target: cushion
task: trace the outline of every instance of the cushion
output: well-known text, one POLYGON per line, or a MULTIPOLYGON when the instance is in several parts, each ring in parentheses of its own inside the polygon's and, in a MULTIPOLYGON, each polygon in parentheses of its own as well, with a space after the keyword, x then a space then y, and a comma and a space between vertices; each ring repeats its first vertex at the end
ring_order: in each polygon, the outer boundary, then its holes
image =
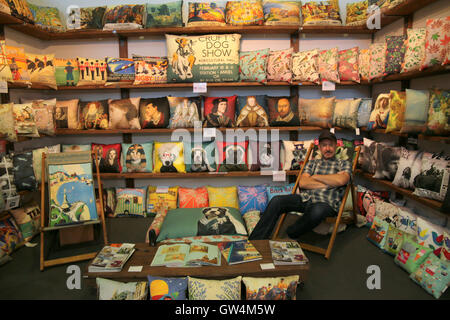
POLYGON ((116 188, 116 205, 114 213, 114 217, 123 216, 131 216, 144 217, 146 216, 145 201, 145 195, 146 197, 145 189, 139 188, 116 188))
POLYGON ((11 81, 12 79, 12 75, 10 67, 7 59, 6 44, 4 40, 0 40, 0 80, 3 81, 11 81))
POLYGON ((390 225, 392 225, 402 231, 409 234, 414 234, 412 235, 417 236, 417 216, 411 209, 404 207, 398 207, 399 209, 396 215, 394 215, 390 225))
POLYGON ((358 126, 358 112, 361 101, 361 99, 335 99, 335 105, 333 115, 333 126, 344 128, 352 129, 356 129, 358 126))
POLYGON ((14 103, 9 103, 7 104, 0 104, 0 119, 2 119, 2 121, 0 121, 0 134, 5 135, 7 140, 10 141, 17 141, 17 134, 15 130, 15 118, 13 112, 14 103))
POLYGON ((32 101, 32 105, 34 112, 35 116, 35 120, 38 131, 41 134, 49 135, 51 136, 55 134, 55 125, 53 113, 56 106, 56 98, 48 100, 36 100, 32 101))
POLYGON ((331 48, 333 49, 319 51, 318 59, 318 63, 319 73, 322 81, 328 81, 338 83, 340 83, 340 79, 338 71, 339 53, 338 48, 331 48))
POLYGON ((409 237, 408 238, 413 241, 416 241, 416 236, 411 234, 409 234, 394 227, 390 225, 389 224, 388 230, 385 237, 385 243, 383 249, 385 252, 389 254, 394 256, 397 255, 400 249, 401 248, 405 237, 409 237))
POLYGON ((384 179, 392 182, 395 177, 398 167, 400 157, 402 151, 402 147, 395 147, 389 146, 378 142, 376 152, 377 165, 375 173, 373 177, 377 179, 384 179))
POLYGON ((415 177, 414 183, 415 189, 413 194, 422 197, 429 198, 440 201, 444 200, 447 190, 448 182, 449 184, 450 170, 449 161, 441 154, 433 154, 428 152, 424 152, 422 159, 421 173, 415 177))
POLYGON ((425 54, 425 44, 426 28, 407 28, 407 39, 405 43, 406 46, 405 51, 404 59, 402 64, 401 71, 402 72, 419 71, 420 67, 425 54))
POLYGON ((269 120, 267 103, 265 95, 257 95, 255 96, 239 96, 237 100, 237 112, 236 127, 269 127, 269 120))
POLYGON ((222 26, 226 25, 225 20, 225 7, 220 3, 196 2, 189 2, 189 13, 187 25, 188 27, 195 26, 222 26))
POLYGON ((54 117, 56 128, 60 128, 79 129, 79 99, 73 99, 71 100, 56 100, 56 106, 54 110, 54 117))
POLYGON ((12 75, 12 83, 23 84, 27 85, 31 84, 30 79, 30 75, 28 71, 27 64, 27 60, 24 48, 20 47, 6 46, 7 61, 9 65, 12 75))
POLYGON ((154 186, 148 186, 147 191, 147 213, 153 215, 159 212, 161 207, 165 206, 168 210, 172 210, 177 208, 177 204, 178 188, 177 186, 168 188, 167 190, 158 188, 154 186))
POLYGON ((150 300, 187 300, 186 295, 188 284, 188 280, 186 277, 182 278, 168 278, 153 276, 148 276, 150 300))
POLYGON ((116 204, 116 190, 114 187, 110 187, 103 190, 103 196, 104 202, 103 207, 104 205, 104 211, 107 217, 114 217, 114 213, 116 204))
POLYGON ((339 51, 339 59, 338 66, 339 76, 341 81, 352 81, 360 83, 359 68, 358 61, 359 63, 359 47, 355 47, 353 48, 339 51))
POLYGON ((367 16, 368 2, 369 1, 359 1, 361 2, 347 3, 346 12, 346 25, 349 26, 361 26, 366 25, 367 16))
POLYGON ((121 155, 122 149, 120 143, 114 144, 101 144, 91 143, 92 151, 96 151, 99 158, 99 171, 102 173, 118 173, 122 172, 121 155))
POLYGON ((12 15, 26 22, 30 23, 34 23, 33 16, 33 15, 28 5, 28 1, 24 0, 17 0, 13 1, 11 0, 7 0, 9 4, 11 12, 12 15))
POLYGON ((391 90, 390 93, 389 113, 387 125, 385 133, 396 131, 400 131, 403 126, 404 119, 406 106, 406 92, 391 90))
POLYGON ((363 138, 363 143, 358 161, 359 166, 360 166, 363 171, 369 173, 374 174, 376 169, 376 150, 377 142, 367 138, 363 138))
POLYGON ((158 98, 140 98, 139 110, 140 124, 142 129, 157 128, 165 128, 168 126, 170 117, 170 110, 169 103, 167 97, 162 97, 158 98))
POLYGON ((27 64, 27 68, 29 72, 30 76, 31 83, 34 85, 41 85, 53 89, 57 89, 56 81, 55 77, 54 54, 50 54, 42 55, 36 54, 26 53, 27 64))
POLYGON ((320 76, 318 66, 318 61, 317 61, 319 53, 320 52, 316 49, 312 50, 293 53, 292 58, 292 81, 308 82, 312 82, 320 85, 320 76))
POLYGON ((129 5, 124 5, 108 6, 106 10, 103 18, 104 22, 103 30, 130 29, 141 29, 145 24, 144 17, 146 10, 146 5, 138 5, 133 4, 129 5))
MULTIPOLYGON (((103 18, 106 11, 106 6, 100 6, 96 7, 92 7, 80 8, 79 23, 79 29, 103 29, 103 18)), ((74 24, 77 26, 77 23, 74 24)))
POLYGON ((62 152, 76 152, 87 151, 92 151, 91 144, 84 144, 80 145, 72 144, 63 144, 62 147, 62 152))
POLYGON ((382 129, 386 128, 388 120, 390 107, 390 94, 380 93, 377 98, 373 109, 370 116, 369 121, 367 128, 369 130, 380 128, 382 129))
POLYGON ((419 216, 417 218, 417 243, 425 247, 430 248, 437 257, 441 257, 441 251, 443 246, 444 230, 443 228, 428 221, 419 216))
POLYGON ((450 262, 450 232, 448 231, 444 231, 443 244, 441 252, 441 260, 448 262, 450 262))
POLYGON ((39 205, 35 204, 27 205, 20 208, 15 209, 10 211, 20 229, 22 236, 25 241, 29 241, 36 235, 40 232, 41 217, 39 205))
POLYGON ((447 288, 450 281, 450 275, 449 270, 450 266, 448 262, 442 261, 433 255, 429 255, 423 262, 416 271, 410 274, 410 278, 438 300, 447 288))
POLYGON ((201 121, 202 114, 202 110, 201 97, 174 97, 168 96, 167 99, 169 104, 170 110, 169 128, 190 128, 195 127, 195 123, 198 121, 201 121))
POLYGON ((154 172, 159 173, 173 172, 186 173, 186 167, 185 167, 183 142, 158 142, 154 141, 154 172))
POLYGON ((268 203, 266 189, 266 185, 258 185, 256 186, 238 186, 238 191, 239 205, 240 211, 242 215, 246 214, 247 212, 256 210, 264 213, 266 207, 268 203))
MULTIPOLYGON (((60 146, 59 144, 57 145, 34 149, 32 150, 33 154, 33 169, 36 180, 39 184, 41 182, 42 172, 42 154, 45 153, 56 153, 60 152, 60 146)), ((47 182, 47 177, 45 179, 47 182)))
POLYGON ((216 147, 215 142, 192 142, 184 141, 185 163, 187 172, 212 172, 216 171, 216 165, 215 161, 216 147))
POLYGON ((61 32, 65 31, 65 27, 62 23, 59 10, 57 8, 51 7, 38 6, 28 2, 29 9, 32 13, 35 24, 36 25, 42 28, 52 32, 61 32))
POLYGON ((370 57, 369 80, 375 79, 383 76, 385 71, 386 51, 387 50, 385 41, 382 43, 374 43, 369 46, 370 57))
POLYGON ((235 122, 236 95, 232 96, 224 97, 204 97, 204 127, 233 127, 235 122))
POLYGON ((148 84, 163 83, 167 83, 167 75, 168 61, 167 57, 157 57, 139 56, 133 54, 133 60, 135 64, 135 70, 134 85, 148 84))
POLYGON ((14 104, 13 109, 13 113, 15 126, 15 130, 18 136, 39 137, 38 129, 36 125, 35 112, 32 106, 32 103, 27 103, 25 104, 14 104))
POLYGON ((370 117, 372 110, 372 99, 368 98, 362 98, 359 107, 358 112, 357 127, 367 127, 369 122, 370 117))
POLYGON ((373 222, 367 235, 368 240, 374 244, 381 249, 384 248, 385 243, 386 239, 386 236, 389 226, 388 222, 385 221, 376 216, 375 216, 373 220, 373 222))
POLYGON ((206 207, 204 208, 180 208, 169 211, 163 223, 157 242, 167 239, 196 236, 211 235, 246 235, 247 233, 240 213, 237 208, 227 207, 206 207))
POLYGON ((280 141, 265 141, 261 140, 257 141, 251 140, 249 142, 249 148, 250 148, 248 157, 249 171, 266 171, 270 172, 275 171, 279 171, 280 167, 280 153, 281 145, 280 141))
POLYGON ((402 148, 400 159, 395 177, 394 176, 393 184, 401 188, 408 189, 414 189, 414 181, 416 177, 420 173, 422 165, 422 160, 423 152, 415 150, 407 150, 406 148, 402 148))
POLYGON ((267 100, 269 112, 269 125, 275 127, 280 126, 296 126, 300 125, 300 122, 298 112, 298 100, 294 97, 282 96, 277 97, 268 97, 267 100))
POLYGON ((209 202, 210 206, 215 207, 231 207, 239 210, 239 204, 238 199, 237 188, 236 186, 226 187, 217 187, 207 186, 209 202))
POLYGON ((313 140, 303 141, 287 141, 283 140, 283 148, 281 154, 280 160, 283 165, 283 170, 300 170, 301 166, 305 159, 308 150, 310 146, 314 142, 313 140))
POLYGON ((250 235, 256 226, 260 219, 260 211, 256 210, 251 210, 253 211, 249 211, 243 215, 243 219, 244 219, 247 231, 249 235, 250 235))
POLYGON ((426 130, 426 126, 429 107, 429 90, 422 90, 406 89, 406 107, 405 112, 404 123, 400 133, 420 133, 426 130))
POLYGON ((385 191, 373 191, 359 185, 357 187, 357 204, 358 210, 360 214, 366 217, 368 224, 371 224, 376 214, 376 204, 375 199, 380 199, 389 200, 389 192, 385 191))
POLYGON ((446 18, 442 17, 442 18, 431 19, 427 19, 426 23, 425 46, 425 52, 424 57, 421 64, 420 70, 436 65, 440 65, 445 60, 446 54, 446 37, 448 33, 448 28, 446 18))
POLYGON ((218 159, 217 172, 243 171, 248 171, 248 141, 236 142, 232 142, 216 141, 217 145, 218 159))
POLYGON ((96 282, 98 290, 98 300, 146 300, 147 296, 147 284, 145 281, 137 282, 130 282, 126 283, 108 279, 97 277, 96 282))
POLYGON ((335 101, 335 97, 327 98, 323 98, 317 99, 311 99, 299 98, 299 116, 301 120, 301 125, 312 126, 318 126, 322 128, 330 128, 332 123, 334 108, 335 101))
POLYGON ((239 77, 241 81, 254 81, 263 83, 267 82, 266 73, 267 63, 269 55, 270 49, 260 49, 262 50, 246 51, 239 51, 239 77))
POLYGON ((109 113, 108 100, 100 100, 96 101, 90 101, 80 102, 79 112, 80 119, 80 123, 79 127, 82 129, 108 129, 109 123, 109 113))
POLYGON ((139 143, 130 144, 122 143, 122 172, 152 172, 153 166, 153 143, 151 142, 147 143, 137 144, 139 143))
POLYGON ((26 151, 28 152, 17 153, 13 155, 13 166, 14 181, 17 191, 22 191, 26 190, 31 191, 35 191, 37 188, 37 182, 35 178, 33 167, 33 151, 26 151))
POLYGON ((266 278, 260 277, 243 277, 242 280, 245 286, 246 292, 246 300, 296 300, 297 285, 299 284, 300 280, 299 275, 292 275, 294 276, 274 277, 270 277, 266 278))
POLYGON ((23 240, 22 235, 13 217, 10 217, 0 221, 0 251, 6 254, 12 253, 16 248, 23 240))
POLYGON ((266 71, 268 81, 284 81, 291 82, 292 78, 292 60, 293 48, 289 48, 289 49, 270 51, 267 62, 266 71))
POLYGON ((368 49, 360 49, 358 59, 358 64, 360 79, 364 81, 368 81, 370 78, 370 50, 368 49))
POLYGON ((429 256, 432 251, 433 250, 420 245, 416 242, 407 238, 405 238, 401 247, 398 253, 395 257, 394 262, 410 274, 416 271, 419 267, 425 260, 429 256))
POLYGON ((242 275, 231 279, 221 280, 209 280, 196 278, 188 276, 188 284, 189 300, 241 300, 241 283, 242 275))
POLYGON ((428 112, 427 131, 428 134, 439 135, 444 136, 450 134, 450 125, 447 120, 446 120, 450 111, 450 91, 446 90, 430 89, 430 104, 428 112))
POLYGON ((167 78, 168 82, 216 82, 239 81, 239 60, 240 34, 212 34, 205 36, 182 36, 166 34, 166 40, 167 54, 169 62, 167 74, 167 78))
POLYGON ((139 118, 140 97, 133 98, 114 100, 108 100, 109 122, 109 129, 133 129, 137 130, 141 129, 139 118))
POLYGON ((77 86, 94 85, 104 85, 107 80, 107 64, 105 60, 101 59, 86 58, 82 57, 77 57, 77 60, 80 73, 79 82, 78 80, 77 86))
POLYGON ((247 25, 262 25, 264 22, 264 16, 263 7, 261 1, 251 1, 246 0, 242 1, 227 1, 226 8, 226 23, 232 25, 236 25, 240 26, 247 25))
POLYGON ((178 192, 178 208, 199 208, 208 207, 209 205, 208 191, 206 187, 190 188, 179 187, 178 192))
POLYGON ((7 14, 11 14, 11 10, 10 8, 7 0, 1 0, 0 3, 0 12, 6 13, 7 14))
POLYGON ((302 9, 303 21, 303 25, 342 25, 342 22, 340 16, 339 4, 337 0, 319 1, 311 0, 313 1, 303 1, 302 9))
POLYGON ((146 28, 163 27, 183 27, 182 18, 182 0, 177 0, 164 3, 147 3, 146 8, 146 28))
POLYGON ((292 191, 295 185, 295 183, 293 183, 283 186, 270 186, 266 187, 266 191, 268 196, 268 203, 274 197, 280 195, 285 195, 292 194, 292 191))
POLYGON ((386 53, 385 68, 384 75, 388 75, 393 74, 400 73, 403 60, 404 60, 405 48, 404 44, 407 38, 406 36, 403 35, 399 36, 385 36, 386 46, 386 53))
POLYGON ((135 76, 135 67, 134 60, 129 58, 119 58, 107 57, 105 58, 107 65, 107 84, 126 83, 133 83, 135 76))
POLYGON ((268 0, 263 0, 263 6, 265 25, 300 25, 300 3, 296 1, 290 1, 268 0))

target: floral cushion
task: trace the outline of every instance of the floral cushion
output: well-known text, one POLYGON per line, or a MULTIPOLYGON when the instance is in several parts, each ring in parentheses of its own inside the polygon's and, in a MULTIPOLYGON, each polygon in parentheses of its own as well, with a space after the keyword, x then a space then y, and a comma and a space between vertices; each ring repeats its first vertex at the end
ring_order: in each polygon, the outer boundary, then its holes
POLYGON ((391 89, 390 94, 389 115, 386 130, 385 132, 387 133, 395 131, 400 131, 403 126, 403 120, 405 115, 406 103, 406 92, 403 92, 392 90, 391 89))
POLYGON ((358 63, 360 79, 364 81, 368 81, 370 78, 370 50, 368 49, 360 49, 358 59, 358 63))
POLYGON ((404 239, 402 246, 398 253, 395 257, 394 262, 410 274, 416 271, 419 267, 431 253, 432 249, 419 245, 418 243, 412 240, 408 239, 404 239))
POLYGON ((448 20, 445 18, 439 18, 435 19, 428 19, 426 23, 425 49, 425 53, 420 69, 422 70, 436 65, 440 65, 444 62, 446 55, 446 39, 448 32, 448 24, 450 24, 450 19, 448 20))
POLYGON ((238 194, 240 211, 242 215, 246 214, 247 212, 256 210, 261 212, 265 212, 264 211, 268 203, 266 190, 266 186, 262 185, 250 187, 244 186, 238 186, 238 194))
POLYGON ((386 36, 386 53, 385 68, 384 75, 400 73, 402 64, 404 59, 405 49, 405 44, 406 36, 386 36))
POLYGON ((442 256, 441 255, 441 251, 443 246, 444 234, 444 230, 442 227, 435 224, 419 216, 417 219, 417 240, 418 244, 428 248, 432 249, 434 254, 438 257, 442 256))
POLYGON ((318 65, 317 58, 318 60, 319 51, 315 49, 312 50, 294 53, 292 56, 292 81, 308 82, 312 82, 320 85, 320 75, 318 69, 318 65))
POLYGON ((189 188, 179 187, 178 192, 178 208, 201 208, 209 206, 208 189, 205 187, 193 188, 189 188))
POLYGON ((406 89, 406 107, 404 121, 402 128, 400 132, 403 133, 420 133, 426 131, 426 126, 428 114, 430 99, 429 100, 430 92, 427 90, 422 90, 406 89))
POLYGON ((382 43, 374 43, 369 46, 370 54, 369 80, 375 79, 383 76, 385 71, 386 51, 387 50, 385 41, 382 43))
POLYGON ((380 128, 382 129, 386 128, 389 117, 390 103, 390 94, 386 94, 382 93, 383 94, 379 94, 376 100, 375 105, 372 111, 367 128, 369 130, 380 128))
POLYGON ((319 51, 318 62, 319 73, 322 81, 328 81, 338 83, 340 83, 340 79, 339 75, 338 68, 339 55, 338 48, 331 48, 333 49, 319 51))
POLYGON ((428 134, 431 134, 444 136, 450 134, 450 125, 447 119, 450 112, 450 91, 446 90, 430 89, 430 104, 428 112, 427 131, 428 134))
POLYGON ((237 186, 225 187, 217 187, 207 186, 209 202, 210 207, 230 207, 234 208, 239 209, 239 203, 238 199, 237 186))
POLYGON ((146 6, 146 28, 161 27, 183 27, 182 18, 182 0, 177 0, 163 3, 154 3, 148 2, 146 6))
POLYGON ((366 24, 367 17, 368 1, 362 1, 358 2, 352 3, 347 3, 347 8, 346 25, 349 26, 361 26, 366 24))
POLYGON ((168 61, 167 57, 152 57, 133 55, 133 59, 135 66, 135 75, 133 84, 136 85, 144 84, 167 83, 167 73, 168 61))
POLYGON ((161 190, 154 186, 148 186, 147 191, 147 198, 146 196, 147 202, 147 214, 154 215, 162 210, 160 208, 167 208, 169 211, 177 208, 178 186, 170 187, 166 190, 165 189, 161 190))
POLYGON ((340 17, 339 2, 335 0, 321 1, 317 1, 312 0, 308 1, 302 1, 303 5, 302 4, 303 25, 342 25, 341 19, 340 17))
POLYGON ((445 156, 442 153, 438 154, 433 154, 425 151, 422 158, 422 165, 420 174, 416 176, 414 181, 415 189, 413 194, 422 197, 430 198, 439 201, 443 201, 445 197, 450 177, 450 169, 449 162, 445 156))
POLYGON ((183 142, 160 142, 154 141, 154 172, 167 173, 175 172, 186 173, 186 170, 184 158, 184 153, 183 142))
POLYGON ((146 300, 147 296, 147 284, 145 281, 137 282, 131 282, 125 283, 113 280, 97 277, 96 282, 98 290, 98 296, 99 300, 146 300))
POLYGON ((267 60, 268 60, 270 49, 260 49, 262 50, 248 51, 240 51, 239 54, 240 63, 239 68, 241 81, 255 81, 263 83, 267 81, 266 74, 267 60))
POLYGON ((150 298, 152 300, 187 300, 186 296, 188 283, 188 279, 186 277, 182 278, 169 278, 153 276, 149 275, 148 277, 150 298))
POLYGON ((241 300, 241 281, 242 277, 240 276, 231 279, 223 280, 209 280, 196 278, 188 276, 188 284, 189 300, 241 300))
POLYGON ((262 25, 264 21, 264 16, 263 7, 261 1, 247 1, 227 1, 226 8, 226 20, 227 24, 243 26, 244 25, 262 25))
POLYGON ((404 60, 402 64, 401 72, 419 71, 420 67, 425 54, 425 44, 426 28, 414 28, 410 29, 407 29, 407 37, 405 53, 404 60))
POLYGON ((281 126, 297 126, 300 124, 298 112, 298 100, 294 97, 281 96, 279 97, 267 97, 267 100, 269 112, 269 124, 274 127, 281 126))
POLYGON ((393 184, 401 188, 408 189, 414 189, 414 181, 417 175, 420 174, 422 164, 422 160, 423 152, 420 151, 408 150, 406 148, 402 148, 400 159, 397 171, 393 181, 393 184))
POLYGON ((247 277, 243 277, 242 280, 245 285, 246 291, 246 300, 296 300, 297 286, 301 280, 297 274, 292 276, 278 277, 265 278, 247 277))
POLYGON ((370 117, 372 110, 372 99, 368 98, 362 98, 361 101, 358 111, 358 114, 357 127, 367 127, 369 122, 370 117))
POLYGON ((352 81, 360 83, 359 68, 358 61, 359 63, 359 47, 355 47, 353 48, 339 51, 339 61, 338 65, 339 75, 341 81, 352 81))
POLYGON ((318 126, 324 128, 330 128, 332 123, 333 117, 334 107, 335 101, 335 97, 327 98, 323 98, 317 99, 311 99, 299 98, 299 114, 300 120, 302 125, 311 126, 318 126))
POLYGON ((448 262, 443 261, 432 255, 429 255, 423 262, 416 271, 410 274, 410 278, 438 300, 448 287, 448 283, 450 283, 450 271, 449 273, 450 266, 448 262))
POLYGON ((335 105, 333 115, 333 126, 344 128, 352 129, 356 129, 358 124, 358 112, 361 101, 361 99, 335 99, 335 105))
POLYGON ((221 3, 213 2, 212 3, 206 2, 189 2, 189 11, 187 25, 188 27, 195 26, 226 26, 225 15, 225 7, 221 3))
POLYGON ((115 209, 114 216, 133 216, 144 217, 146 216, 145 201, 145 189, 139 188, 116 188, 116 205, 115 209))
POLYGON ((109 123, 109 129, 141 129, 139 118, 139 113, 140 97, 135 98, 112 100, 111 99, 108 101, 109 123))
POLYGON ((15 118, 13 114, 13 108, 14 104, 13 103, 9 103, 7 104, 0 104, 0 117, 3 121, 0 121, 0 134, 5 135, 7 140, 12 142, 17 141, 17 134, 15 130, 15 118))
POLYGON ((290 82, 292 79, 292 60, 293 48, 289 48, 284 50, 270 51, 268 56, 266 74, 267 72, 267 80, 272 81, 285 81, 290 82))
POLYGON ((295 1, 264 0, 263 1, 263 9, 265 22, 264 25, 300 25, 300 6, 299 2, 295 1))

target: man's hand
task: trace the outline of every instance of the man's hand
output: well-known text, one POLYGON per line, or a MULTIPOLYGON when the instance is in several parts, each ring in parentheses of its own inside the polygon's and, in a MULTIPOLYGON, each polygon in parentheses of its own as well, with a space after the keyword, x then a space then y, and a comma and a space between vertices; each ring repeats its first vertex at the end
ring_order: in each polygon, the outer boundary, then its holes
POLYGON ((319 182, 324 184, 328 187, 330 188, 334 187, 338 187, 346 185, 350 180, 350 176, 347 172, 343 171, 342 171, 335 174, 321 175, 315 175, 311 176, 311 178, 319 182))
POLYGON ((300 177, 299 186, 299 188, 302 189, 324 189, 328 188, 328 185, 316 179, 313 178, 315 177, 305 173, 300 177))

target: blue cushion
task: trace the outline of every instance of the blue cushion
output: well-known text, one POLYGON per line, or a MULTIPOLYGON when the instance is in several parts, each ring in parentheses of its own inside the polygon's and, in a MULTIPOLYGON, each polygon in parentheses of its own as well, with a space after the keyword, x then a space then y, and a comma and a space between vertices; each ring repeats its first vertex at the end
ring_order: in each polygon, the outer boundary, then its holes
POLYGON ((186 300, 186 294, 188 283, 188 278, 169 278, 153 276, 148 276, 150 297, 151 300, 186 300))
POLYGON ((244 186, 238 186, 238 190, 239 204, 241 214, 243 215, 249 211, 253 211, 256 210, 262 212, 266 209, 268 202, 267 194, 266 190, 266 186, 262 185, 258 186, 254 186, 250 187, 244 186))
POLYGON ((292 191, 295 185, 295 183, 293 183, 283 186, 270 186, 266 187, 266 189, 269 203, 274 196, 282 195, 285 195, 292 194, 292 191))

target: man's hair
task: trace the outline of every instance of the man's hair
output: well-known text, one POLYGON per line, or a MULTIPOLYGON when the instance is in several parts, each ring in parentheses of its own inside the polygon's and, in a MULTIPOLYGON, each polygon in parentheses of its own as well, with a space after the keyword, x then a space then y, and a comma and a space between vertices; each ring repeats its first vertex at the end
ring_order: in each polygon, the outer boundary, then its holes
POLYGON ((218 106, 220 102, 224 102, 228 103, 228 100, 225 98, 217 98, 212 101, 213 104, 212 113, 216 113, 218 110, 218 106))

